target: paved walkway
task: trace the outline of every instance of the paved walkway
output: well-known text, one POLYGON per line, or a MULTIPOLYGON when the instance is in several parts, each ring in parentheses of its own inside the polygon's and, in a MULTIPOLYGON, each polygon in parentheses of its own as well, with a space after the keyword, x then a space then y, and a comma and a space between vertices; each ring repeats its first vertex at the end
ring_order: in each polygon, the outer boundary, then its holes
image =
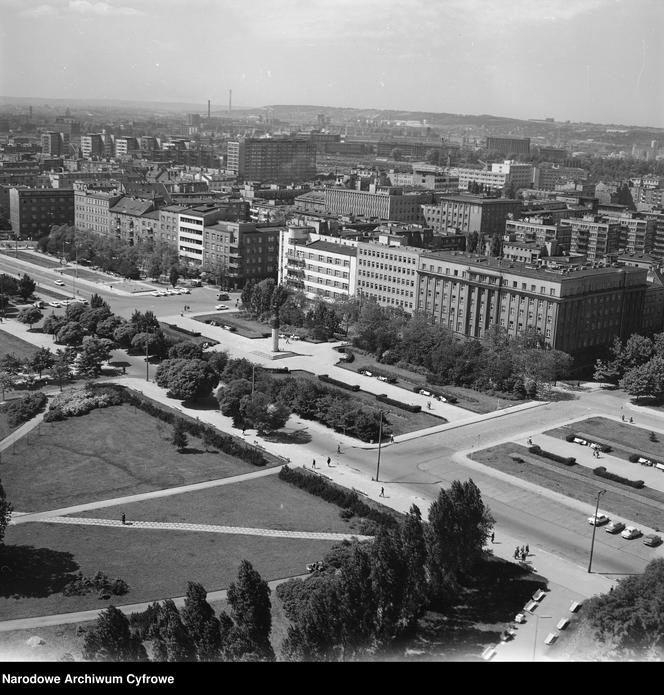
POLYGON ((121 521, 101 518, 48 516, 40 520, 37 514, 31 521, 51 523, 113 527, 131 530, 164 530, 213 533, 232 535, 243 535, 282 538, 338 541, 349 540, 353 537, 363 541, 374 540, 372 536, 325 532, 312 532, 277 530, 273 529, 197 524, 163 522, 131 521, 123 525, 121 521))

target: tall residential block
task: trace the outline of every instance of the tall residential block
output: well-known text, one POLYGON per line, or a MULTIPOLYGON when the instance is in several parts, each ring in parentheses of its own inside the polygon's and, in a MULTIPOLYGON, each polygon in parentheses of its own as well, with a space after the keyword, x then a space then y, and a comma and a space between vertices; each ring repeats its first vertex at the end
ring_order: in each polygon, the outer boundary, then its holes
POLYGON ((227 143, 227 170, 243 181, 291 182, 312 180, 316 175, 316 145, 310 141, 287 137, 277 137, 273 138, 244 138, 227 143))

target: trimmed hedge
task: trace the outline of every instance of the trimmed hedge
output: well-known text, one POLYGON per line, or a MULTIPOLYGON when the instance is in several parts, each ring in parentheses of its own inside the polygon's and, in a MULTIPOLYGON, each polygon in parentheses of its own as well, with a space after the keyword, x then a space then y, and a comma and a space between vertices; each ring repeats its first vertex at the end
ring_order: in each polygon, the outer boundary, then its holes
POLYGON ((592 470, 594 474, 600 477, 632 487, 638 489, 642 489, 645 485, 644 480, 637 480, 633 481, 607 471, 605 467, 601 466, 592 470))
POLYGON ((325 374, 321 374, 323 375, 318 375, 318 379, 323 382, 332 384, 332 385, 340 387, 344 389, 356 392, 360 390, 360 386, 356 384, 350 385, 344 382, 331 378, 325 374))
POLYGON ((289 368, 285 366, 283 367, 266 367, 264 366, 260 368, 264 371, 272 373, 286 373, 286 374, 290 372, 289 368))
POLYGON ((2 410, 6 415, 9 426, 13 428, 17 427, 31 419, 36 415, 43 410, 47 402, 47 396, 42 392, 37 392, 18 399, 13 400, 3 406, 2 410))
POLYGON ((576 438, 576 435, 572 433, 573 434, 570 434, 566 435, 565 440, 570 443, 573 443, 575 438, 576 438))
POLYGON ((151 400, 144 398, 121 386, 112 384, 101 388, 115 391, 119 394, 123 402, 133 405, 150 415, 159 419, 169 424, 173 424, 177 419, 185 431, 195 437, 207 436, 210 445, 231 456, 238 458, 256 466, 264 466, 268 462, 260 450, 246 444, 233 436, 221 432, 210 426, 188 417, 182 417, 157 405, 151 400))
POLYGON ((198 332, 189 330, 181 327, 175 324, 168 324, 169 328, 182 333, 195 337, 200 337, 202 333, 198 332))
POLYGON ((329 481, 322 477, 297 469, 292 469, 285 465, 281 469, 278 475, 280 479, 338 506, 345 510, 350 510, 357 516, 366 518, 383 525, 395 525, 397 520, 394 515, 376 509, 363 502, 354 491, 350 491, 329 481))
POLYGON ((421 406, 406 403, 390 398, 385 394, 379 394, 381 395, 376 395, 376 399, 381 402, 407 411, 412 413, 416 413, 421 411, 421 406))
POLYGON ((548 451, 544 450, 538 445, 533 445, 528 448, 528 451, 533 454, 546 458, 565 465, 571 466, 576 464, 576 459, 573 457, 564 457, 548 451))
POLYGON ((628 458, 629 461, 633 463, 637 463, 639 462, 639 458, 645 458, 647 457, 643 457, 638 454, 630 454, 628 458))

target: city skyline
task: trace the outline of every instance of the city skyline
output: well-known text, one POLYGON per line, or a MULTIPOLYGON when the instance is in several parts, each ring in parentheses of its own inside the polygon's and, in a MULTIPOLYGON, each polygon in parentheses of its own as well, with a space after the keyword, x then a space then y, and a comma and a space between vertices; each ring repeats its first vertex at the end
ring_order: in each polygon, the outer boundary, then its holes
POLYGON ((331 3, 282 0, 275 5, 264 0, 216 2, 209 0, 121 0, 105 2, 82 0, 20 1, 0 0, 4 21, 1 33, 4 56, 0 70, 0 94, 17 97, 130 100, 203 104, 210 98, 217 107, 228 104, 228 90, 233 89, 233 103, 248 108, 274 104, 319 104, 327 106, 506 116, 664 127, 664 107, 657 87, 664 63, 664 51, 658 47, 655 33, 664 18, 664 8, 654 0, 547 0, 534 5, 521 0, 500 3, 481 0, 412 1, 405 6, 390 2, 336 0, 331 3), (24 51, 24 47, 32 44, 45 50, 24 51))

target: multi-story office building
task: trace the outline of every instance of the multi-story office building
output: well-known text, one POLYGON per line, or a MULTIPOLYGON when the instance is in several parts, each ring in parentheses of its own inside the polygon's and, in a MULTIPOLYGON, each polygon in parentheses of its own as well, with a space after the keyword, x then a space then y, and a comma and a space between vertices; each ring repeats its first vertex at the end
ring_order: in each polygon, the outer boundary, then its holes
POLYGON ((80 147, 81 145, 81 154, 84 158, 101 157, 105 156, 105 148, 104 135, 100 133, 81 136, 80 147))
POLYGON ((221 210, 212 204, 193 207, 189 207, 178 215, 178 246, 179 254, 185 261, 194 265, 202 266, 204 258, 204 242, 205 228, 216 223, 221 218, 221 210))
POLYGON ((258 226, 250 223, 231 221, 220 221, 204 228, 203 243, 203 268, 223 279, 221 283, 229 289, 237 289, 242 287, 249 281, 258 282, 267 278, 277 279, 277 273, 280 235, 284 228, 271 226, 258 226))
POLYGON ((357 243, 357 296, 373 298, 381 306, 402 308, 406 313, 413 314, 417 303, 417 293, 419 258, 425 252, 423 249, 406 246, 393 246, 375 241, 357 243))
POLYGON ((577 219, 561 219, 561 228, 570 230, 570 251, 574 253, 585 254, 590 262, 600 261, 610 254, 616 253, 619 249, 621 228, 619 222, 610 220, 594 215, 587 215, 577 219))
POLYGON ((488 150, 508 154, 530 154, 530 138, 519 138, 491 136, 487 138, 486 146, 488 150))
POLYGON ((639 268, 570 268, 559 270, 529 267, 515 262, 458 253, 434 252, 420 256, 417 310, 425 313, 460 336, 480 338, 494 325, 502 326, 513 337, 530 327, 542 334, 550 347, 570 353, 577 358, 577 366, 590 363, 598 351, 608 347, 617 336, 623 339, 639 330, 647 285, 647 270, 639 268))
POLYGON ((543 162, 534 168, 534 180, 533 184, 536 189, 545 190, 556 190, 556 186, 573 182, 584 181, 588 179, 589 174, 587 170, 575 167, 567 167, 547 162, 543 162))
POLYGON ((656 226, 654 220, 650 219, 642 214, 629 211, 622 212, 610 212, 602 213, 603 218, 610 221, 617 221, 620 226, 620 234, 619 247, 621 251, 637 254, 650 253, 653 248, 655 237, 655 232, 656 226))
POLYGON ((277 137, 273 138, 245 138, 227 143, 227 169, 241 180, 249 181, 292 182, 307 181, 316 178, 316 145, 310 141, 287 137, 277 137))
POLYGON ((544 217, 531 217, 518 220, 507 219, 505 225, 505 238, 520 243, 534 243, 539 246, 543 246, 551 242, 555 241, 558 249, 569 252, 571 239, 571 228, 553 224, 545 224, 544 217))
POLYGON ((74 224, 77 229, 91 231, 97 234, 107 236, 111 230, 111 220, 110 209, 123 197, 118 189, 101 190, 82 182, 74 185, 74 224))
POLYGON ((357 241, 317 234, 312 227, 291 226, 281 231, 279 245, 278 282, 303 293, 310 299, 341 300, 354 296, 356 292, 357 270, 357 241))
POLYGON ((664 260, 664 211, 659 210, 647 213, 644 213, 647 219, 652 221, 654 228, 654 234, 653 247, 651 253, 653 256, 660 260, 664 260))
POLYGON ((452 228, 464 234, 477 232, 481 235, 503 234, 505 229, 505 223, 509 216, 518 217, 521 209, 521 201, 512 199, 494 198, 467 194, 469 195, 443 195, 437 205, 422 205, 423 214, 427 225, 432 227, 436 233, 443 233, 452 228))
POLYGON ((502 190, 505 186, 512 185, 516 188, 530 188, 533 183, 533 165, 517 163, 511 160, 507 160, 501 163, 492 163, 490 169, 455 167, 449 169, 450 174, 458 177, 459 181, 458 186, 460 190, 468 190, 471 184, 482 185, 485 190, 502 190))
POLYGON ((74 224, 74 191, 70 189, 59 190, 55 189, 38 189, 23 187, 14 187, 9 192, 10 221, 13 233, 18 236, 25 238, 36 238, 47 234, 53 225, 74 224))
POLYGON ((347 215, 383 221, 397 221, 413 223, 423 223, 422 205, 433 201, 433 193, 413 192, 404 193, 404 189, 371 184, 368 191, 362 190, 348 189, 340 187, 331 187, 324 190, 324 201, 325 213, 333 215, 347 215))
POLYGON ((64 133, 52 131, 49 131, 42 134, 41 138, 42 154, 44 154, 55 157, 59 157, 66 154, 66 148, 69 143, 69 136, 64 133))
POLYGON ((140 150, 137 137, 130 137, 115 137, 115 156, 132 156, 137 155, 140 150))
POLYGON ((183 205, 169 205, 159 208, 159 225, 155 231, 154 238, 155 242, 160 242, 168 244, 176 248, 178 247, 179 215, 187 210, 187 206, 183 205))

